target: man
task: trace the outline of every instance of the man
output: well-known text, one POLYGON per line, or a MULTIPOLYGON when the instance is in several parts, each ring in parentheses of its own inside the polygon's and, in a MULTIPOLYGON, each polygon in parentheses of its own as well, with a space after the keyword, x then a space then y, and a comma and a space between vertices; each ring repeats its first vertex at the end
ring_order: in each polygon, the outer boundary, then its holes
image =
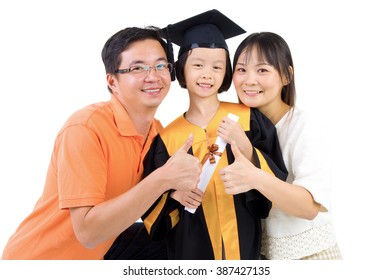
POLYGON ((192 135, 188 139, 167 164, 142 180, 143 170, 143 159, 150 147, 152 140, 162 127, 154 117, 158 107, 169 91, 171 79, 172 65, 167 61, 166 44, 161 38, 156 27, 140 28, 133 27, 122 30, 113 35, 106 43, 102 51, 102 58, 105 66, 108 89, 111 93, 111 101, 93 104, 74 113, 67 121, 57 136, 48 171, 44 191, 31 213, 21 224, 9 240, 3 252, 2 259, 102 259, 118 235, 138 220, 163 193, 172 188, 186 190, 196 188, 202 168, 198 159, 186 153, 192 144, 192 135))

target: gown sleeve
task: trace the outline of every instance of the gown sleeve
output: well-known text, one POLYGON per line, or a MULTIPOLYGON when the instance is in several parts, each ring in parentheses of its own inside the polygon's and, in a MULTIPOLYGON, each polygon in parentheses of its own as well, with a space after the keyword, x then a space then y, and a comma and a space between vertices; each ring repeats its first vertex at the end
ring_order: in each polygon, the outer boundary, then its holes
MULTIPOLYGON (((245 132, 253 145, 253 155, 256 160, 255 165, 259 168, 273 174, 280 179, 285 181, 287 177, 288 172, 284 163, 275 126, 269 119, 256 108, 251 108, 250 117, 250 130, 245 132)), ((245 193, 245 202, 247 207, 256 217, 263 218, 267 218, 272 205, 272 203, 266 197, 256 190, 251 190, 245 193)), ((228 161, 233 163, 234 159, 230 145, 228 145, 228 161)))
POLYGON ((251 121, 252 145, 263 155, 269 166, 274 175, 280 179, 286 181, 288 174, 283 158, 279 142, 275 125, 263 114, 257 109, 253 108, 251 110, 251 121))
MULTIPOLYGON (((163 194, 149 209, 142 217, 145 226, 152 240, 161 240, 165 239, 170 230, 179 222, 179 211, 180 203, 170 197, 171 190, 163 194)), ((159 134, 157 135, 152 144, 149 151, 146 156, 144 162, 144 178, 158 168, 164 165, 170 157, 166 147, 159 134)))

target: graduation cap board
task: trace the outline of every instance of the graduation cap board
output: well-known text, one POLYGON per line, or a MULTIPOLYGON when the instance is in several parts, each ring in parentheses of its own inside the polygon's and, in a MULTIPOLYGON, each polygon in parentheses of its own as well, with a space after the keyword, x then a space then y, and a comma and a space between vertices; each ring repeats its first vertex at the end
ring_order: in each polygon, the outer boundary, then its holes
POLYGON ((163 38, 167 39, 168 47, 168 54, 170 62, 174 62, 173 49, 171 43, 177 44, 180 48, 178 55, 179 56, 191 49, 200 47, 207 48, 222 48, 228 50, 228 47, 225 40, 241 34, 245 33, 246 31, 226 16, 217 10, 213 9, 173 24, 169 24, 167 27, 160 30, 163 38))

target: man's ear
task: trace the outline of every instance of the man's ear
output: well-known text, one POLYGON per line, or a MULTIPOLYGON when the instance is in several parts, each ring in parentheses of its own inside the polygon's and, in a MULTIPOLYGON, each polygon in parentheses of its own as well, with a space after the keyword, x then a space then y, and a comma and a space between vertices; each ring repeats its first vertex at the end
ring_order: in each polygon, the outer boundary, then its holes
POLYGON ((117 91, 117 85, 116 80, 114 76, 114 74, 108 73, 106 74, 107 84, 107 85, 110 90, 112 93, 116 93, 117 91))

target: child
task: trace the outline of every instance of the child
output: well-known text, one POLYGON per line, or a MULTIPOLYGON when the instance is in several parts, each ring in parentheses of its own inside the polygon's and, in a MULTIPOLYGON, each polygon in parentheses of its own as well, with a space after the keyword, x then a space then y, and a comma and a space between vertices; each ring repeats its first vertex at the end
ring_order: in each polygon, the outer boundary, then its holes
POLYGON ((247 141, 238 141, 257 147, 239 147, 244 151, 250 151, 247 155, 248 159, 264 170, 285 180, 287 174, 282 159, 276 132, 273 124, 258 111, 239 104, 220 102, 217 94, 229 89, 232 77, 232 72, 229 54, 225 39, 244 33, 245 31, 217 10, 212 10, 169 26, 165 30, 167 39, 181 46, 175 67, 177 78, 181 86, 188 89, 190 102, 188 111, 169 124, 155 139, 145 163, 145 170, 147 174, 165 163, 177 148, 191 133, 194 137, 194 142, 189 152, 201 160, 205 164, 215 167, 213 161, 216 157, 220 159, 215 170, 210 170, 213 174, 207 185, 201 206, 193 213, 188 212, 180 203, 173 198, 174 193, 169 192, 163 195, 143 217, 147 229, 153 239, 166 239, 169 259, 258 259, 260 251, 261 219, 267 217, 272 203, 258 192, 254 190, 233 196, 226 193, 217 171, 234 160, 229 146, 218 156, 213 145, 218 135, 218 125, 230 112, 240 117, 238 122, 246 132, 247 141))

